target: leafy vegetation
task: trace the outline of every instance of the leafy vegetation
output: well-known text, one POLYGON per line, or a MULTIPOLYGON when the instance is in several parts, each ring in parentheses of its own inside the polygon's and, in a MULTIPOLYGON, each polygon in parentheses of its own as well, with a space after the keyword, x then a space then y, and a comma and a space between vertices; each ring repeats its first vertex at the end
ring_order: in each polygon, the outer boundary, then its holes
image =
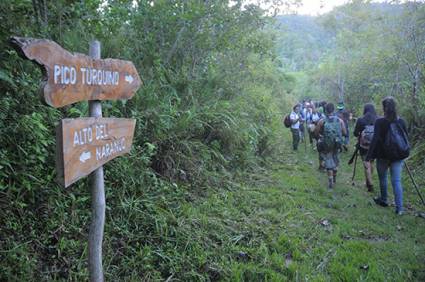
MULTIPOLYGON (((137 120, 132 152, 105 165, 105 181, 107 206, 103 258, 106 280, 256 281, 261 280, 423 280, 423 220, 415 216, 418 200, 409 190, 405 195, 412 206, 408 216, 399 219, 386 210, 373 207, 363 191, 347 186, 348 172, 343 173, 340 186, 333 195, 325 191, 322 178, 312 167, 316 157, 310 152, 294 156, 286 150, 281 123, 282 117, 301 96, 336 98, 341 96, 356 110, 371 97, 376 102, 396 85, 395 94, 404 107, 402 112, 411 122, 413 136, 423 135, 423 57, 418 42, 423 42, 423 4, 390 5, 391 9, 370 9, 370 4, 356 1, 318 19, 304 18, 313 28, 315 36, 303 37, 301 28, 291 35, 291 28, 282 32, 258 5, 244 5, 242 1, 119 1, 89 0, 85 1, 8 0, 0 2, 0 197, 0 280, 14 281, 49 280, 87 280, 87 241, 91 201, 88 180, 84 178, 65 191, 55 183, 54 152, 55 145, 54 130, 61 118, 88 116, 88 103, 79 103, 56 110, 43 104, 38 95, 42 72, 30 62, 22 60, 6 41, 13 35, 52 39, 71 52, 87 53, 89 42, 95 38, 102 43, 102 57, 118 58, 133 61, 143 81, 143 86, 130 101, 103 102, 103 115, 109 117, 131 117, 137 120), (344 84, 343 96, 334 81, 344 84), (318 51, 310 56, 302 56, 312 50, 318 51), (415 111, 405 102, 415 104, 415 111)), ((425 146, 418 141, 413 157, 416 172, 425 169, 423 154, 425 146)), ((288 25, 288 19, 281 19, 281 25, 288 25)))
POLYGON ((134 62, 143 81, 143 87, 130 101, 103 102, 104 117, 133 117, 138 121, 131 155, 106 164, 106 180, 108 209, 105 236, 105 267, 109 278, 143 276, 147 279, 168 277, 172 272, 185 277, 209 276, 195 260, 187 270, 181 262, 173 268, 158 248, 178 253, 176 242, 179 207, 209 189, 230 188, 241 173, 258 168, 272 152, 281 109, 287 109, 290 98, 285 94, 291 90, 284 84, 291 79, 278 69, 271 35, 265 31, 268 20, 257 6, 251 5, 242 10, 240 2, 230 5, 228 1, 201 2, 197 1, 175 1, 172 6, 166 1, 11 1, 1 1, 0 54, 1 58, 0 137, 0 183, 2 235, 1 246, 2 280, 55 279, 83 279, 87 277, 86 262, 87 251, 85 245, 89 215, 90 199, 85 179, 65 191, 55 184, 54 155, 54 128, 61 118, 88 116, 87 103, 81 103, 57 110, 43 105, 37 95, 42 73, 30 62, 22 61, 6 42, 13 35, 52 39, 68 50, 87 53, 89 41, 95 38, 102 43, 102 57, 120 58, 134 62), (130 246, 122 250, 122 244, 130 246))

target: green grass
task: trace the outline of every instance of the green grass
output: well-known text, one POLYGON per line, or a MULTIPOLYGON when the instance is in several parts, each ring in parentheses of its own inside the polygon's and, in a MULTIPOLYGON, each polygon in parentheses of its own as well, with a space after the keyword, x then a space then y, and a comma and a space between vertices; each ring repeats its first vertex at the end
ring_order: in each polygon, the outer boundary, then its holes
MULTIPOLYGON (((271 171, 261 172, 257 175, 257 186, 246 185, 235 191, 214 191, 206 197, 194 203, 187 203, 183 208, 183 219, 193 225, 190 241, 199 248, 187 252, 196 252, 205 262, 203 271, 209 272, 209 278, 233 281, 281 281, 285 280, 310 281, 425 281, 425 219, 415 216, 415 210, 409 209, 406 215, 400 217, 395 215, 393 207, 384 208, 376 206, 372 200, 372 194, 367 192, 363 185, 363 174, 359 163, 355 187, 351 185, 351 167, 346 164, 350 153, 342 154, 341 166, 336 187, 332 192, 326 188, 327 176, 317 170, 316 152, 308 148, 305 154, 303 147, 300 152, 294 153, 287 149, 291 145, 285 139, 281 153, 275 158, 278 160, 271 171)), ((405 204, 420 209, 417 195, 405 181, 405 204)))
MULTIPOLYGON (((359 164, 355 187, 351 185, 351 168, 346 165, 349 153, 343 154, 336 188, 330 192, 326 187, 328 177, 317 170, 317 153, 310 148, 294 153, 290 150, 289 131, 285 130, 274 160, 268 168, 245 174, 234 180, 235 187, 190 188, 176 183, 169 183, 152 177, 152 186, 132 175, 106 183, 107 207, 103 251, 105 279, 111 281, 367 281, 425 281, 425 219, 415 216, 415 212, 424 210, 408 179, 404 179, 405 189, 405 205, 410 208, 404 216, 395 216, 394 207, 385 208, 374 205, 371 194, 363 187, 363 177, 359 164)), ((87 184, 81 183, 79 187, 67 192, 59 188, 45 192, 53 195, 35 208, 22 208, 13 203, 5 211, 4 237, 0 238, 0 281, 84 281, 88 279, 87 260, 87 237, 90 218, 90 197, 87 184)), ((116 160, 116 166, 106 166, 107 175, 126 166, 123 158, 116 160)))

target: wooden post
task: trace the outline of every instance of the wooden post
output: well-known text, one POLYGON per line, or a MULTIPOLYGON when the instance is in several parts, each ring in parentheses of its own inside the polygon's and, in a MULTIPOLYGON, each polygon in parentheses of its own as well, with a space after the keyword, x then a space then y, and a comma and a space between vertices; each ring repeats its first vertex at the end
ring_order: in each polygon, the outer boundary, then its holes
MULTIPOLYGON (((105 217, 105 211, 106 203, 105 199, 103 166, 101 166, 92 173, 90 177, 90 181, 92 201, 92 219, 89 232, 89 238, 88 249, 89 259, 88 257, 90 281, 95 282, 103 282, 104 280, 102 261, 102 248, 105 217)), ((90 117, 102 117, 102 109, 100 101, 89 101, 89 109, 90 117)), ((95 59, 100 59, 100 41, 93 41, 90 43, 89 56, 95 59)))
POLYGON ((48 105, 58 108, 78 102, 90 100, 89 107, 90 117, 75 119, 63 119, 57 127, 57 160, 58 182, 66 187, 90 174, 90 185, 92 200, 92 219, 89 232, 88 253, 88 261, 90 281, 103 282, 104 278, 102 263, 102 249, 106 204, 105 197, 103 164, 130 151, 134 134, 136 119, 102 118, 101 100, 130 99, 140 87, 142 83, 133 62, 115 59, 100 59, 101 55, 100 42, 94 41, 90 43, 89 56, 81 54, 69 52, 56 43, 46 39, 39 39, 20 37, 11 37, 10 42, 17 51, 19 55, 34 62, 43 68, 44 79, 41 85, 44 100, 48 105))

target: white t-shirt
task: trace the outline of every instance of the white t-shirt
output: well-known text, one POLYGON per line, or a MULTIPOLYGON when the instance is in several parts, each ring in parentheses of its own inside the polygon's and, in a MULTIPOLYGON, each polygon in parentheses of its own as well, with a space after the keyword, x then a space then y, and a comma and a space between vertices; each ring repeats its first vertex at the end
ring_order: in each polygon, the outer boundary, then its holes
POLYGON ((313 113, 308 110, 307 110, 305 114, 305 119, 308 124, 312 122, 312 117, 313 113))
POLYGON ((292 123, 294 120, 298 120, 297 122, 291 125, 291 128, 295 129, 299 129, 300 125, 300 123, 298 119, 299 119, 299 115, 293 111, 292 113, 291 111, 290 118, 292 123))
POLYGON ((312 118, 311 118, 314 123, 317 123, 320 119, 321 118, 319 114, 320 113, 313 113, 312 116, 312 118))

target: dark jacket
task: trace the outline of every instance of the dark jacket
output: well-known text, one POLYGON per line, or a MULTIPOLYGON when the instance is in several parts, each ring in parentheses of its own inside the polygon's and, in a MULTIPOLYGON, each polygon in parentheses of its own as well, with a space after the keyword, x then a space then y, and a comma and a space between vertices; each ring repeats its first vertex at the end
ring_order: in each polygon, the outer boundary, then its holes
MULTIPOLYGON (((365 160, 380 159, 388 159, 383 150, 384 143, 385 137, 389 129, 390 123, 391 123, 388 119, 384 118, 378 118, 375 123, 374 128, 374 135, 365 160)), ((395 122, 398 122, 402 129, 407 134, 407 129, 405 121, 400 118, 395 122)))

